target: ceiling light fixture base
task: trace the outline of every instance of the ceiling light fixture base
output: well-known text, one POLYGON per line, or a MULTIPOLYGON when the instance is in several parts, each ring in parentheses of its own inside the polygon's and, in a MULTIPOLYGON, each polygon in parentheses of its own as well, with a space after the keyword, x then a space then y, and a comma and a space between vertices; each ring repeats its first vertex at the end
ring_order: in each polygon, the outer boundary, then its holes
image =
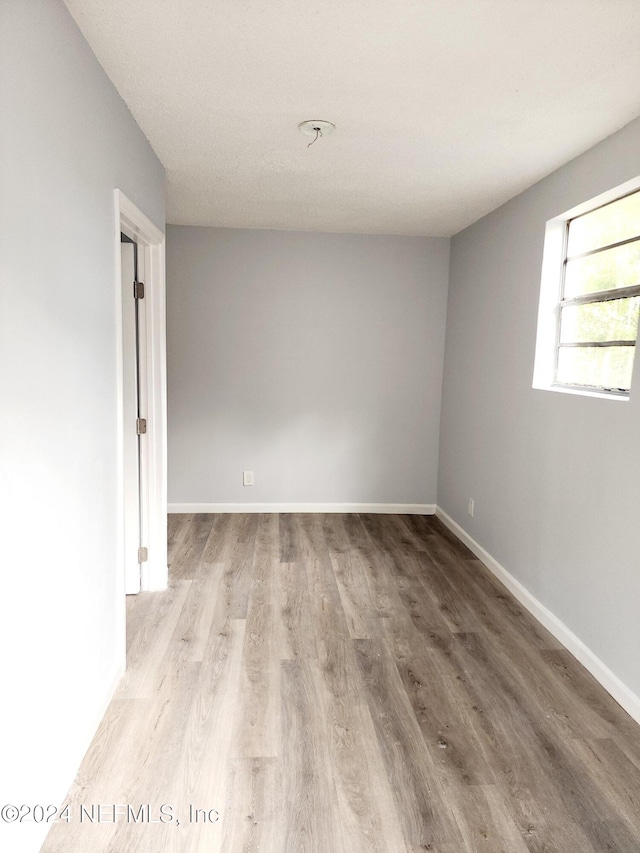
POLYGON ((332 133, 335 129, 335 125, 329 121, 323 120, 307 120, 297 125, 300 132, 306 135, 315 137, 319 134, 324 137, 332 133))

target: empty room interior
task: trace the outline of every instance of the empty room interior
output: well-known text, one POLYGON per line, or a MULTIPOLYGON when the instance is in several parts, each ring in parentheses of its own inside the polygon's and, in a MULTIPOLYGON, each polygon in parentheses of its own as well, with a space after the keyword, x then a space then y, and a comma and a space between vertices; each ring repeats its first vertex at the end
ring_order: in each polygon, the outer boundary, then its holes
POLYGON ((637 0, 398 0, 272 0, 2 0, 0 6, 0 340, 3 555, 0 849, 17 853, 624 853, 640 852, 640 367, 636 362, 640 289, 640 11, 637 0))

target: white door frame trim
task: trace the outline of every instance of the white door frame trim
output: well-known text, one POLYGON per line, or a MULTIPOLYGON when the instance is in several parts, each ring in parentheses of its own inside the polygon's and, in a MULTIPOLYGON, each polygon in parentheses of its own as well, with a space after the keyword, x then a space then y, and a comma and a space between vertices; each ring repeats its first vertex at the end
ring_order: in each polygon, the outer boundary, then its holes
POLYGON ((141 565, 141 591, 166 589, 168 581, 167 544, 167 426, 166 393, 166 311, 165 288, 165 235, 118 189, 114 189, 115 260, 117 407, 117 531, 118 575, 124 602, 124 503, 123 396, 124 390, 122 327, 121 231, 135 239, 138 244, 138 251, 144 253, 145 295, 139 306, 145 311, 146 329, 146 356, 148 481, 146 485, 149 560, 141 565))

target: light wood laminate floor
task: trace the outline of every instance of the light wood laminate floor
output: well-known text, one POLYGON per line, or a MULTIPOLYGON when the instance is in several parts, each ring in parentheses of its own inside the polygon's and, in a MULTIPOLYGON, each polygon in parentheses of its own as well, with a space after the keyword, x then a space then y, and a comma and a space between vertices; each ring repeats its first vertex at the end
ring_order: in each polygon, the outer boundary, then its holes
POLYGON ((128 599, 128 669, 68 795, 75 820, 53 827, 42 853, 312 853, 417 853, 638 853, 640 849, 640 729, 559 643, 530 617, 476 559, 434 517, 357 515, 237 515, 170 516, 170 588, 164 593, 145 593, 128 599), (115 823, 79 821, 80 804, 126 804, 150 806, 148 817, 157 820, 163 803, 181 823, 136 823, 120 815, 115 823), (220 815, 215 822, 202 822, 211 809, 220 815))

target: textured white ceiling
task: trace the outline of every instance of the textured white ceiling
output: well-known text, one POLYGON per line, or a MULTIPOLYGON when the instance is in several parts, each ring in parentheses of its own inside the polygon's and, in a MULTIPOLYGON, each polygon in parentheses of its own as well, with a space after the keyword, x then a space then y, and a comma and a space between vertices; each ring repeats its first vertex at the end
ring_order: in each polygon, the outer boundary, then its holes
POLYGON ((168 221, 177 224, 450 236, 640 114, 640 0, 64 0, 168 172, 168 221), (296 125, 313 117, 335 122, 337 131, 308 148, 296 125))

